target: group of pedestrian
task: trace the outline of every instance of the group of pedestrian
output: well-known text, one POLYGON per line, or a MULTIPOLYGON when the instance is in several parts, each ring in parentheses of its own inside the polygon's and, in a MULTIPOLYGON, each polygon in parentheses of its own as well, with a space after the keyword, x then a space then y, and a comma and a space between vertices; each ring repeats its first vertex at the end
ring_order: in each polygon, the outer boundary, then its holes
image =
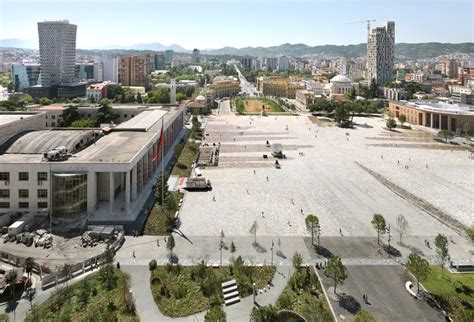
POLYGON ((132 236, 134 237, 138 237, 139 233, 137 230, 133 229, 132 232, 132 236))

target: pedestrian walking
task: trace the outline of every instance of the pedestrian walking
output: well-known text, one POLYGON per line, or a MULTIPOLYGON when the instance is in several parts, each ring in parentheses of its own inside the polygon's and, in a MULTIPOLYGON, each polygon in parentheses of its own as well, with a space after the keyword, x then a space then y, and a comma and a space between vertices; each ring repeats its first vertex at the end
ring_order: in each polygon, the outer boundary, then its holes
POLYGON ((269 181, 268 175, 266 178, 266 181, 269 181))
POLYGON ((213 196, 213 200, 215 203, 216 199, 215 196, 213 196))
POLYGON ((303 214, 303 209, 300 210, 301 214, 303 214))
POLYGON ((135 250, 134 250, 132 255, 134 259, 135 258, 136 258, 135 254, 135 250))
POLYGON ((159 238, 157 238, 157 247, 161 246, 160 245, 159 242, 159 238))
POLYGON ((265 219, 264 215, 264 211, 263 210, 261 214, 263 219, 264 217, 265 219))
POLYGON ((339 232, 342 236, 342 230, 343 229, 339 228, 339 232))
POLYGON ((253 173, 256 174, 256 172, 257 171, 253 170, 253 173))

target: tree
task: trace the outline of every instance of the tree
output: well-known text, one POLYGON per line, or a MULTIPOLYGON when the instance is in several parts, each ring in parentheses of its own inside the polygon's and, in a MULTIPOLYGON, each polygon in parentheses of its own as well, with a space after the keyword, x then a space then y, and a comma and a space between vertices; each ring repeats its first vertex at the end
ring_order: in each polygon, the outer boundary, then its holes
POLYGON ((319 221, 318 217, 312 214, 309 214, 305 219, 305 223, 307 231, 312 234, 311 235, 312 239, 311 240, 313 246, 314 244, 314 235, 317 234, 318 238, 318 247, 319 245, 319 232, 320 230, 319 221))
POLYGON ((295 251, 295 252, 292 259, 293 262, 293 266, 297 269, 299 269, 301 267, 303 260, 302 255, 299 253, 295 251))
POLYGON ((62 127, 68 127, 75 121, 80 119, 81 117, 77 107, 73 106, 72 106, 67 109, 65 109, 62 115, 61 121, 59 122, 59 126, 62 127))
POLYGON ((17 273, 15 269, 11 270, 6 274, 4 279, 6 284, 10 286, 11 286, 11 293, 12 301, 14 298, 15 290, 15 286, 17 279, 17 273))
POLYGON ((122 86, 117 84, 110 84, 106 86, 107 92, 107 98, 116 100, 114 99, 118 96, 119 98, 124 91, 124 90, 122 86))
POLYGON ((278 313, 276 309, 270 304, 270 305, 259 307, 254 307, 251 314, 251 321, 254 322, 262 322, 277 321, 278 317, 278 313))
POLYGON ((414 253, 411 253, 408 258, 408 260, 406 264, 407 269, 414 275, 417 281, 417 285, 418 291, 417 291, 419 294, 419 286, 420 282, 422 282, 426 280, 429 270, 429 263, 424 259, 418 255, 414 253))
POLYGON ((168 194, 165 200, 165 201, 164 207, 168 214, 174 215, 174 214, 177 210, 178 207, 177 202, 173 196, 174 195, 168 194))
POLYGON ((393 128, 396 128, 396 123, 395 119, 394 119, 391 117, 390 116, 386 122, 386 126, 391 132, 393 128))
POLYGON ((230 247, 230 251, 232 255, 232 260, 233 262, 234 254, 236 251, 236 247, 233 241, 232 240, 230 247))
POLYGON ((167 88, 162 88, 148 92, 146 99, 146 103, 170 103, 170 96, 169 89, 167 88))
POLYGON ((376 82, 374 78, 371 81, 368 91, 368 95, 370 99, 376 98, 380 97, 379 96, 380 91, 376 82))
POLYGON ((474 244, 474 225, 469 228, 467 228, 466 233, 466 237, 469 243, 474 244))
POLYGON ((149 270, 152 271, 156 270, 157 266, 157 261, 154 259, 150 261, 149 264, 149 270))
POLYGON ((374 228, 377 232, 377 242, 379 246, 380 244, 380 236, 381 234, 385 234, 386 229, 386 225, 384 217, 380 214, 374 214, 373 218, 371 222, 374 228))
POLYGON ((406 117, 404 114, 400 114, 398 118, 399 121, 402 127, 403 127, 403 125, 406 121, 407 118, 406 117))
POLYGON ((376 318, 370 313, 364 310, 359 310, 357 314, 354 317, 352 321, 355 322, 377 322, 376 318))
POLYGON ((169 189, 167 181, 168 181, 168 173, 164 171, 162 171, 159 176, 156 183, 156 187, 155 196, 159 205, 164 205, 165 200, 168 198, 169 194, 169 189), (163 181, 163 185, 162 187, 162 183, 163 181))
POLYGON ((85 118, 81 118, 72 122, 69 126, 69 127, 76 128, 87 128, 92 127, 94 126, 94 122, 91 120, 85 118))
POLYGON ((400 245, 402 242, 402 238, 403 234, 407 231, 409 225, 408 222, 402 214, 399 214, 396 220, 397 225, 399 229, 399 231, 400 245))
POLYGON ((226 316, 226 314, 220 306, 214 305, 216 306, 211 307, 211 309, 207 311, 206 316, 205 314, 204 321, 207 322, 225 322, 227 321, 226 316))
POLYGON ((254 222, 251 227, 249 231, 251 234, 255 236, 255 243, 257 242, 256 238, 256 234, 258 229, 258 225, 257 221, 254 221, 254 222))
POLYGON ((166 246, 167 248, 170 252, 171 258, 173 255, 173 250, 176 245, 175 242, 174 238, 171 234, 167 239, 167 244, 166 246))
POLYGON ((24 270, 27 274, 28 275, 28 279, 31 279, 31 275, 33 271, 34 265, 34 259, 31 257, 27 257, 23 265, 24 270))
POLYGON ((437 133, 437 135, 438 137, 443 138, 445 139, 445 143, 448 143, 448 140, 453 138, 454 136, 453 132, 452 132, 448 130, 442 130, 437 133))
POLYGON ((142 93, 138 92, 136 98, 136 102, 141 103, 143 103, 143 99, 141 94, 142 93))
POLYGON ((438 234, 435 239, 435 243, 437 256, 439 259, 441 263, 442 273, 444 270, 444 265, 449 258, 449 256, 448 241, 446 236, 441 234, 438 234))
POLYGON ((182 102, 182 101, 187 99, 187 98, 186 94, 182 93, 177 93, 176 96, 176 101, 178 102, 182 102))
POLYGON ((325 273, 326 276, 334 281, 334 293, 337 294, 336 289, 338 284, 343 285, 344 282, 347 278, 348 277, 346 268, 342 262, 340 257, 333 255, 332 254, 328 261, 326 266, 325 273))
POLYGON ((335 113, 334 116, 335 121, 343 127, 347 127, 350 126, 351 122, 351 111, 349 107, 349 105, 343 104, 338 104, 335 109, 335 113))
POLYGON ((112 122, 119 117, 119 114, 112 109, 110 100, 106 99, 101 99, 100 102, 100 106, 95 116, 95 126, 100 126, 100 124, 105 123, 110 123, 112 122))
POLYGON ((43 97, 39 99, 38 102, 40 104, 44 106, 46 105, 50 105, 54 102, 52 100, 46 97, 43 97))

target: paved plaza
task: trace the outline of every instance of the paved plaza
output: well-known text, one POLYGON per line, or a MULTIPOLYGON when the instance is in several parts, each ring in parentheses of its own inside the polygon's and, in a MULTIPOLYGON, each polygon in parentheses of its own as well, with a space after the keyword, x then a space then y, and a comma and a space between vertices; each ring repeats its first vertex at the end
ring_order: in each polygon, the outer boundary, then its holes
POLYGON ((410 227, 407 236, 433 236, 439 233, 454 236, 460 234, 455 225, 441 223, 437 215, 454 218, 455 224, 471 225, 473 221, 472 213, 474 194, 474 161, 469 158, 469 152, 434 142, 430 136, 418 129, 390 132, 384 129, 385 121, 379 118, 355 118, 356 129, 344 129, 333 126, 319 126, 311 121, 307 115, 270 117, 244 116, 222 114, 208 119, 206 142, 211 143, 221 143, 219 166, 201 169, 204 176, 212 181, 213 190, 208 192, 188 192, 180 212, 180 231, 187 236, 218 236, 222 228, 227 236, 250 236, 249 229, 255 220, 258 224, 257 236, 306 236, 304 217, 311 212, 320 218, 323 236, 365 236, 377 236, 370 222, 374 213, 381 213, 392 228, 392 234, 396 236, 396 217, 401 213, 407 218, 410 227), (287 159, 280 160, 281 169, 275 169, 270 147, 264 146, 267 140, 271 143, 281 143, 287 159), (430 213, 420 206, 421 200, 437 211, 430 213), (389 184, 404 190, 396 193, 389 184), (265 153, 269 159, 262 158, 265 153))

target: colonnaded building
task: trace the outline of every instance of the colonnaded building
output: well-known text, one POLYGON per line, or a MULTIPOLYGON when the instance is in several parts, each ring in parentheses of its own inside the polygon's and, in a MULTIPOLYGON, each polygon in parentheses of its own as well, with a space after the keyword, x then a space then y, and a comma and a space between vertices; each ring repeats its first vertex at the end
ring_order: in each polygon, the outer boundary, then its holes
POLYGON ((0 216, 1 222, 10 222, 19 216, 29 213, 40 219, 43 215, 59 231, 73 231, 83 228, 86 222, 105 223, 117 223, 134 221, 148 198, 161 168, 161 156, 168 157, 173 153, 173 144, 183 136, 185 110, 181 107, 147 107, 132 118, 115 126, 85 129, 61 128, 47 128, 50 111, 44 111, 0 114, 0 216), (163 134, 162 145, 160 138, 163 134))

